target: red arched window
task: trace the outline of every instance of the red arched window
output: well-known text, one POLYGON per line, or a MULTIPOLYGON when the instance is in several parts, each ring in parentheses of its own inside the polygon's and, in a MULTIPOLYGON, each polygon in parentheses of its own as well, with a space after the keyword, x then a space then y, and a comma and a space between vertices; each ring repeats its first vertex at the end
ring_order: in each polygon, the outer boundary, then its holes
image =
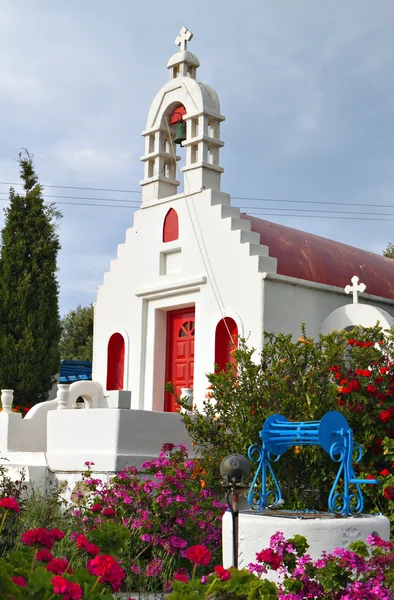
POLYGON ((165 217, 163 227, 163 242, 168 242, 173 241, 178 239, 179 235, 179 229, 178 216, 176 211, 172 208, 170 208, 165 217))
POLYGON ((228 363, 232 362, 232 357, 231 353, 233 349, 238 347, 238 329, 234 320, 228 316, 220 320, 216 328, 215 339, 215 364, 217 364, 220 370, 224 371, 228 363))
POLYGON ((107 367, 107 385, 106 383, 107 390, 122 390, 124 383, 124 370, 125 348, 124 337, 119 333, 114 333, 111 337, 108 344, 107 367))

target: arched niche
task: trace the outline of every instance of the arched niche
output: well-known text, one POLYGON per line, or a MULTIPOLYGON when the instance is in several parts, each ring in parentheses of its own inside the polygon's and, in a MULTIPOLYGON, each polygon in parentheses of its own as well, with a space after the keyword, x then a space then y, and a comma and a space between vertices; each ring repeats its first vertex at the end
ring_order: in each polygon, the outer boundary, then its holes
POLYGON ((170 208, 165 217, 163 225, 163 241, 164 243, 177 240, 179 236, 179 224, 178 215, 176 211, 172 208, 170 208))
POLYGON ((394 325, 394 318, 388 313, 380 308, 364 304, 355 303, 343 306, 333 311, 322 323, 320 328, 320 332, 325 335, 335 330, 348 330, 356 326, 373 327, 378 322, 383 329, 387 329, 394 325))
POLYGON ((125 352, 125 342, 121 333, 114 333, 110 338, 108 343, 107 360, 107 375, 106 390, 122 390, 124 386, 124 374, 125 352))
POLYGON ((231 351, 238 346, 238 328, 235 320, 230 317, 223 317, 216 326, 215 337, 215 364, 218 365, 219 370, 225 371, 227 365, 232 359, 231 351))

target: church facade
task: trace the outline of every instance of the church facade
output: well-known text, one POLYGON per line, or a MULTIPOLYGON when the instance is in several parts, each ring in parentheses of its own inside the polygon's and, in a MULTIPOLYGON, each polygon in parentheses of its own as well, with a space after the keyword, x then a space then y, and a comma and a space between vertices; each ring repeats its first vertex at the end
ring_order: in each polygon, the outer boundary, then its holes
POLYGON ((231 204, 231 196, 221 190, 220 151, 224 144, 221 138, 222 117, 218 95, 211 87, 197 80, 198 58, 186 48, 193 34, 183 27, 176 41, 180 48, 168 62, 169 79, 152 101, 143 135, 145 142, 141 208, 134 214, 134 225, 129 229, 99 289, 95 306, 93 366, 93 380, 99 381, 106 390, 127 390, 131 392, 131 409, 172 412, 177 409, 174 399, 164 388, 170 381, 180 395, 193 394, 194 402, 201 405, 207 386, 206 373, 213 371, 216 363, 222 368, 229 359, 233 342, 241 335, 259 352, 264 344, 264 331, 290 333, 297 337, 304 322, 310 336, 356 325, 373 325, 378 321, 385 327, 392 325, 394 313, 394 261, 390 259, 294 229, 243 214, 231 204), (183 147, 183 167, 176 150, 183 147))

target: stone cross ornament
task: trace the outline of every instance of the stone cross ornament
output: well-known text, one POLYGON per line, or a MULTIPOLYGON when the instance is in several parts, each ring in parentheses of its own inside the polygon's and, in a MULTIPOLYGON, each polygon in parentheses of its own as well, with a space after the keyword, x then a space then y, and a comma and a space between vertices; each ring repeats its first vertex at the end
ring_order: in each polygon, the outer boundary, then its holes
POLYGON ((181 51, 186 51, 187 49, 187 42, 189 42, 193 37, 193 33, 190 31, 184 26, 183 26, 179 34, 175 40, 175 44, 179 46, 181 51))
POLYGON ((348 285, 344 288, 345 293, 348 294, 353 291, 353 303, 356 304, 358 303, 358 293, 361 292, 361 293, 365 291, 367 286, 363 283, 359 283, 359 279, 357 276, 353 276, 351 280, 352 284, 352 286, 348 285))

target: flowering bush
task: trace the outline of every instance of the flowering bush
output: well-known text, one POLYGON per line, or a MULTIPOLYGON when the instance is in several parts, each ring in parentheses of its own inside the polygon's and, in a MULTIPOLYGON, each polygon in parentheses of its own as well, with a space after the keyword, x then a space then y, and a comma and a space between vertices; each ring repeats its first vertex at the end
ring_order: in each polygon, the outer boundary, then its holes
MULTIPOLYGON (((72 536, 74 548, 71 557, 55 557, 56 545, 65 538, 65 533, 59 529, 36 528, 24 532, 20 540, 21 548, 11 553, 7 559, 0 558, 0 585, 1 597, 13 599, 26 599, 37 598, 47 600, 60 596, 64 600, 79 600, 84 597, 94 600, 113 600, 112 592, 120 591, 126 573, 113 556, 104 554, 96 545, 92 544, 85 538, 87 543, 82 543, 78 534, 72 536), (78 554, 84 554, 81 558, 86 566, 73 570, 74 563, 78 554)), ((0 501, 1 520, 0 525, 0 535, 9 513, 20 513, 20 506, 13 497, 3 497, 0 501)))
MULTIPOLYGON (((273 413, 281 413, 291 421, 318 420, 329 410, 341 410, 354 431, 354 439, 363 446, 364 454, 362 462, 356 466, 357 475, 381 480, 381 486, 362 486, 366 499, 365 512, 382 512, 393 520, 393 507, 394 489, 392 452, 383 453, 383 439, 393 439, 394 425, 394 329, 384 333, 379 326, 371 328, 357 328, 350 332, 334 332, 316 341, 307 337, 305 330, 295 343, 290 335, 268 334, 260 357, 240 339, 238 347, 233 350, 234 363, 228 365, 227 371, 213 373, 208 376, 210 384, 201 412, 196 408, 193 415, 184 414, 183 420, 199 453, 200 470, 207 485, 217 486, 220 461, 228 454, 235 453, 247 454, 248 447, 253 443, 259 443, 259 433, 266 418, 273 413)), ((291 448, 274 467, 288 508, 312 508, 327 511, 328 496, 335 477, 336 467, 326 453, 318 447, 303 447, 291 448)))
MULTIPOLYGON (((247 569, 238 570, 232 567, 227 570, 220 566, 214 567, 210 576, 201 578, 193 576, 190 580, 178 578, 173 582, 173 593, 169 596, 169 600, 257 600, 269 600, 277 597, 281 600, 303 600, 307 598, 324 598, 332 600, 391 600, 394 586, 394 563, 393 544, 371 535, 368 539, 369 547, 363 542, 356 542, 350 545, 349 551, 338 547, 331 553, 323 553, 322 557, 314 562, 306 552, 308 545, 304 537, 297 535, 287 541, 282 533, 278 532, 270 539, 270 547, 256 554, 256 563, 249 564, 247 569), (278 586, 261 577, 271 570, 278 572, 280 579, 278 586)), ((194 576, 196 564, 193 569, 194 576)))
POLYGON ((211 490, 202 486, 199 478, 195 477, 196 462, 188 458, 185 445, 165 444, 158 458, 144 463, 140 469, 129 467, 119 473, 107 484, 93 477, 89 462, 84 481, 89 491, 80 498, 79 506, 75 514, 77 529, 85 534, 91 542, 107 552, 114 550, 112 527, 117 524, 122 526, 130 535, 127 558, 125 562, 128 589, 142 589, 150 591, 170 589, 170 582, 174 573, 182 574, 183 570, 188 564, 190 546, 199 547, 203 544, 217 561, 220 557, 221 527, 221 518, 226 507, 219 502, 211 490))

